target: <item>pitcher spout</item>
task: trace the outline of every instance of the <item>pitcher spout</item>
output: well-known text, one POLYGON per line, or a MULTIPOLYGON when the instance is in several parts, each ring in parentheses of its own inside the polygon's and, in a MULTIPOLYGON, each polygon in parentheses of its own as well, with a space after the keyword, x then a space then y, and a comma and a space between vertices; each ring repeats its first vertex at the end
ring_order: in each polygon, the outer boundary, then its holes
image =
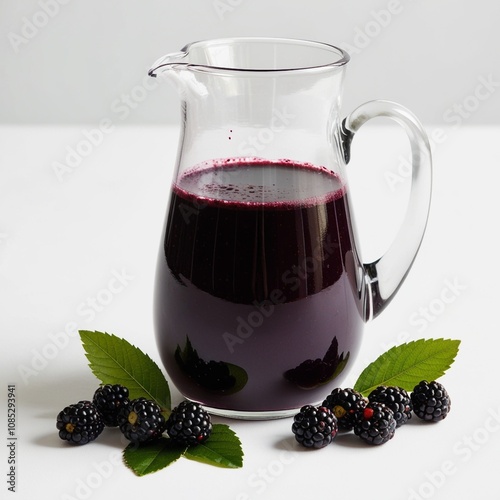
POLYGON ((172 53, 162 57, 156 61, 148 72, 148 75, 155 78, 168 72, 169 70, 178 68, 180 66, 185 66, 188 64, 187 57, 187 52, 183 51, 179 51, 181 52, 172 53))

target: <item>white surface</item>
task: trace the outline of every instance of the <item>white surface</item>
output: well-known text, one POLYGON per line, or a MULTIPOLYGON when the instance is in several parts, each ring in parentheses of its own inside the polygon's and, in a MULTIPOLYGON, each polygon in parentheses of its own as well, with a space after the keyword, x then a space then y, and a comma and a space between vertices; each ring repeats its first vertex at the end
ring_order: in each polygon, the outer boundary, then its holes
MULTIPOLYGON (((0 131, 0 329, 4 340, 0 366, 0 433, 4 443, 0 448, 1 498, 9 498, 7 490, 7 383, 17 384, 17 495, 17 499, 150 498, 154 495, 183 499, 202 498, 222 500, 297 498, 301 495, 359 499, 369 497, 388 500, 474 498, 479 490, 492 499, 497 487, 498 446, 500 442, 500 401, 496 385, 498 341, 497 234, 499 162, 498 128, 460 128, 447 132, 446 140, 435 147, 434 197, 428 231, 415 266, 396 299, 380 318, 367 325, 363 349, 346 385, 352 384, 362 368, 392 344, 419 338, 457 338, 463 341, 456 363, 442 380, 452 396, 452 411, 446 420, 436 425, 422 425, 413 420, 385 446, 369 448, 352 435, 341 436, 325 450, 308 452, 295 447, 290 419, 267 422, 228 422, 241 438, 246 458, 241 470, 222 470, 183 459, 156 474, 137 479, 119 460, 120 438, 112 432, 86 447, 68 447, 56 435, 55 416, 67 403, 90 397, 98 383, 88 368, 79 339, 61 334, 70 322, 82 329, 104 330, 128 339, 159 361, 154 341, 151 316, 152 284, 157 249, 177 146, 177 129, 141 127, 114 128, 81 164, 59 181, 51 167, 84 137, 84 128, 2 127, 0 131), (126 272, 128 285, 92 318, 81 305, 107 287, 113 272, 126 272), (440 313, 425 321, 420 308, 431 308, 440 313), (35 373, 21 375, 27 367, 35 373), (58 338, 61 347, 51 347, 58 338)), ((396 131, 369 126, 353 142, 352 189, 359 191, 355 210, 366 254, 376 255, 391 236, 398 210, 385 208, 387 203, 403 205, 407 180, 392 191, 385 177, 388 171, 395 171, 406 148, 396 131), (359 181, 363 177, 376 194, 372 198, 360 199, 359 181), (376 245, 370 240, 377 231, 384 236, 376 245)), ((172 386, 175 403, 181 398, 172 386)), ((430 135, 438 128, 428 127, 430 135)))
MULTIPOLYGON (((147 69, 162 55, 180 50, 185 44, 202 39, 238 36, 270 36, 312 39, 343 46, 353 56, 347 71, 345 104, 347 112, 361 102, 376 98, 399 101, 411 109, 426 123, 447 123, 446 109, 474 92, 479 78, 492 76, 495 82, 500 82, 498 62, 500 4, 494 0, 469 1, 465 0, 358 0, 354 2, 339 0, 291 0, 283 1, 253 0, 191 0, 184 2, 117 0, 79 2, 74 0, 0 0, 0 94, 3 98, 0 107, 0 121, 4 123, 96 123, 102 118, 111 115, 128 123, 174 123, 178 118, 177 98, 165 90, 144 90, 147 69), (127 95, 134 108, 123 108, 127 95)), ((472 123, 498 124, 498 114, 492 106, 481 106, 471 119, 472 123)))

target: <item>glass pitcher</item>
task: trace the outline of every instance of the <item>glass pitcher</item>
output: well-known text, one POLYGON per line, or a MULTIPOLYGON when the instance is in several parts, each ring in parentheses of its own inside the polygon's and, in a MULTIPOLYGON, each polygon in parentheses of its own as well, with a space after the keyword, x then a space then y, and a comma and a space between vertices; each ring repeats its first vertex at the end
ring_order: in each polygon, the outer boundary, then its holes
POLYGON ((175 171, 157 265, 154 305, 156 338, 161 359, 173 383, 186 398, 200 403, 214 414, 235 418, 264 419, 294 415, 304 404, 320 404, 333 388, 340 386, 361 346, 363 324, 380 313, 393 297, 410 269, 421 242, 427 221, 431 191, 431 153, 425 133, 412 113, 394 102, 374 101, 363 104, 342 120, 339 112, 344 74, 350 56, 338 47, 312 41, 266 38, 233 38, 196 42, 158 60, 148 74, 154 77, 164 77, 175 85, 181 100, 182 123, 175 171), (391 117, 405 128, 411 144, 413 169, 411 192, 406 218, 389 250, 374 263, 361 262, 351 211, 350 194, 346 175, 353 136, 366 121, 377 116, 391 117))

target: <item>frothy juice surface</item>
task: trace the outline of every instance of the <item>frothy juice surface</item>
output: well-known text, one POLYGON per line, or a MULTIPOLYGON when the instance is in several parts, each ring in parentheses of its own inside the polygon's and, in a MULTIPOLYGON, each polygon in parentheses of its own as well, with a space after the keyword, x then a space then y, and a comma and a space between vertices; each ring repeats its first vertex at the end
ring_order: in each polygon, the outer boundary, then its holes
POLYGON ((277 208, 295 208, 299 205, 313 205, 343 196, 343 189, 340 179, 333 173, 326 169, 308 164, 299 164, 283 161, 275 163, 271 163, 260 160, 248 160, 242 163, 235 160, 222 160, 209 167, 202 165, 185 173, 174 188, 176 192, 184 196, 204 199, 206 203, 243 206, 256 208, 261 205, 265 205, 269 208, 273 206, 277 208))
POLYGON ((354 355, 358 349, 362 321, 358 309, 354 281, 354 256, 343 185, 337 176, 324 168, 284 161, 274 163, 232 159, 195 167, 184 174, 173 187, 157 268, 155 302, 155 324, 158 347, 164 364, 173 382, 185 396, 212 408, 225 408, 238 411, 269 411, 295 408, 322 400, 341 380, 350 355, 354 355))

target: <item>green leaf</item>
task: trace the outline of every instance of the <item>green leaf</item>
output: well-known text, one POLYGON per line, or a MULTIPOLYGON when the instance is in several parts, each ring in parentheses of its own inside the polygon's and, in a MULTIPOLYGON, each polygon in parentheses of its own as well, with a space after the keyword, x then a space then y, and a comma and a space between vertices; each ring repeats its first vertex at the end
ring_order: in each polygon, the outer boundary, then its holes
POLYGON ((227 425, 221 424, 214 424, 212 432, 209 438, 206 442, 190 447, 185 451, 184 456, 189 459, 203 463, 223 468, 239 468, 243 466, 243 453, 240 440, 232 430, 227 425))
POLYGON ((156 441, 138 446, 131 443, 125 449, 123 453, 123 458, 126 465, 138 476, 143 476, 147 474, 155 472, 168 466, 174 462, 184 454, 186 448, 173 443, 172 440, 163 437, 156 441))
POLYGON ((444 374, 453 362, 458 352, 460 341, 447 339, 420 339, 390 349, 365 368, 354 385, 354 389, 366 396, 379 385, 398 386, 408 391, 412 391, 415 386, 422 380, 435 380, 444 374))
POLYGON ((128 342, 113 335, 96 331, 90 331, 80 330, 80 335, 89 365, 95 376, 104 384, 120 384, 126 386, 129 390, 130 398, 144 397, 156 401, 163 410, 169 411, 171 407, 170 391, 167 381, 156 363, 139 349, 128 342))

